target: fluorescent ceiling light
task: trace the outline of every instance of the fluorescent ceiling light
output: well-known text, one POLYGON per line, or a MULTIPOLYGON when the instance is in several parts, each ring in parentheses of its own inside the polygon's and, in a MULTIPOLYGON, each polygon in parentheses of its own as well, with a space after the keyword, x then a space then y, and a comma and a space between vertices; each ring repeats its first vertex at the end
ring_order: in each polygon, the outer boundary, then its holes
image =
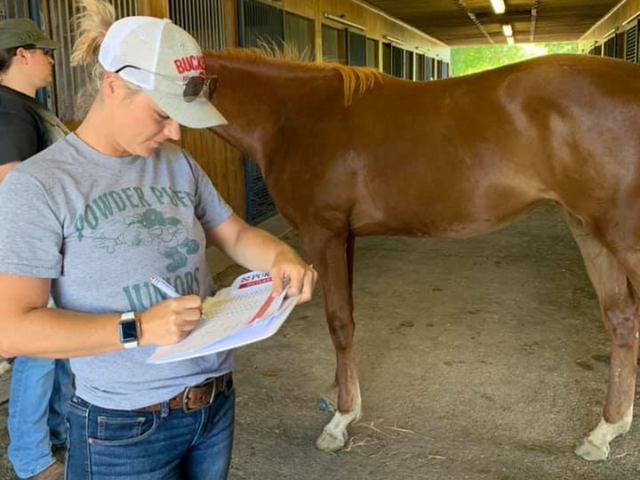
POLYGON ((399 45, 406 45, 406 42, 405 42, 394 37, 390 35, 385 34, 384 33, 383 38, 393 43, 395 43, 399 45))
POLYGON ((513 30, 511 24, 503 24, 502 27, 503 32, 506 37, 510 37, 513 36, 513 30))
POLYGON ((514 38, 512 37, 507 37, 507 43, 510 45, 514 45, 515 43, 514 38))
POLYGON ((497 14, 502 14, 504 13, 506 9, 505 5, 504 0, 490 0, 494 11, 497 14))

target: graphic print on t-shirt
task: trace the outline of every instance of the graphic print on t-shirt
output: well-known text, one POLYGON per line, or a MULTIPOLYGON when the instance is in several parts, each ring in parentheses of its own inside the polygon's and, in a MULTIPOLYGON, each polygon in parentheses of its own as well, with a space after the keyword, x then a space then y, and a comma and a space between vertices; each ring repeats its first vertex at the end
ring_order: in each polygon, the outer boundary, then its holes
MULTIPOLYGON (((112 190, 101 194, 90 200, 85 206, 74 222, 74 236, 79 243, 90 242, 91 248, 100 250, 109 255, 135 255, 135 249, 153 249, 165 262, 160 267, 164 278, 168 281, 182 294, 199 294, 199 269, 195 267, 199 261, 190 261, 189 257, 202 255, 200 241, 189 236, 194 224, 185 225, 184 221, 194 221, 195 196, 189 192, 175 190, 169 187, 128 187, 117 190, 112 190)), ((147 282, 123 286, 122 291, 131 307, 137 309, 147 308, 165 298, 147 282)))
POLYGON ((186 266, 188 262, 187 255, 193 255, 199 252, 199 243, 195 240, 188 238, 186 228, 180 219, 176 217, 167 217, 161 212, 153 208, 149 208, 139 215, 127 217, 125 229, 116 238, 110 238, 103 234, 97 238, 93 238, 94 243, 97 248, 103 248, 110 254, 114 254, 119 246, 130 247, 154 247, 169 261, 166 266, 167 272, 172 273, 186 266))

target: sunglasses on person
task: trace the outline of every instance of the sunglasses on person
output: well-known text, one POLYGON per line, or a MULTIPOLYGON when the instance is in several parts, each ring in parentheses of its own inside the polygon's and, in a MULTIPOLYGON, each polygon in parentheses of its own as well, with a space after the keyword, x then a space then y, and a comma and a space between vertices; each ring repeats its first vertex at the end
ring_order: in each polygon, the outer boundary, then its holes
POLYGON ((181 81, 175 77, 154 72, 132 65, 126 65, 116 70, 114 73, 118 73, 127 68, 131 68, 137 70, 167 79, 184 87, 183 92, 183 100, 188 103, 192 102, 202 95, 206 99, 210 101, 212 100, 217 87, 218 77, 214 75, 210 76, 190 76, 181 81))

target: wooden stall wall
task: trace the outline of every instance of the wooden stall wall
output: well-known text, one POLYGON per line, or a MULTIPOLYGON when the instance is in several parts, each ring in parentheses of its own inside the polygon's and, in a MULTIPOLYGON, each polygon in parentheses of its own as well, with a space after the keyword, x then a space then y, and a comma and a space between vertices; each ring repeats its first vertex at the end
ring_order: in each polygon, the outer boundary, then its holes
POLYGON ((149 16, 161 18, 169 18, 169 8, 167 0, 138 0, 138 6, 139 14, 143 16, 149 16))

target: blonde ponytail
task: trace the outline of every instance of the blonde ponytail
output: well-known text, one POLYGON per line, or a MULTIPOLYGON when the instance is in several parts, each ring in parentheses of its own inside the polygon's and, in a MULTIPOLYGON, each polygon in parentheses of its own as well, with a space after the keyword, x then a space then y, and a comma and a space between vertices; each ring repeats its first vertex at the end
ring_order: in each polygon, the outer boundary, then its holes
MULTIPOLYGON (((100 97, 100 92, 105 71, 98 61, 100 47, 109 29, 116 19, 116 15, 113 5, 104 0, 77 0, 83 10, 74 17, 74 24, 76 25, 77 39, 72 50, 71 61, 71 66, 86 66, 89 77, 86 84, 78 94, 76 108, 76 120, 83 119, 96 99, 100 97)), ((128 92, 133 95, 142 91, 139 87, 123 80, 128 92)))
POLYGON ((79 3, 85 10, 75 16, 75 24, 77 27, 77 39, 74 45, 71 57, 71 66, 84 65, 90 65, 96 62, 101 44, 105 37, 108 29, 115 21, 115 10, 111 4, 102 0, 80 0, 79 3))

